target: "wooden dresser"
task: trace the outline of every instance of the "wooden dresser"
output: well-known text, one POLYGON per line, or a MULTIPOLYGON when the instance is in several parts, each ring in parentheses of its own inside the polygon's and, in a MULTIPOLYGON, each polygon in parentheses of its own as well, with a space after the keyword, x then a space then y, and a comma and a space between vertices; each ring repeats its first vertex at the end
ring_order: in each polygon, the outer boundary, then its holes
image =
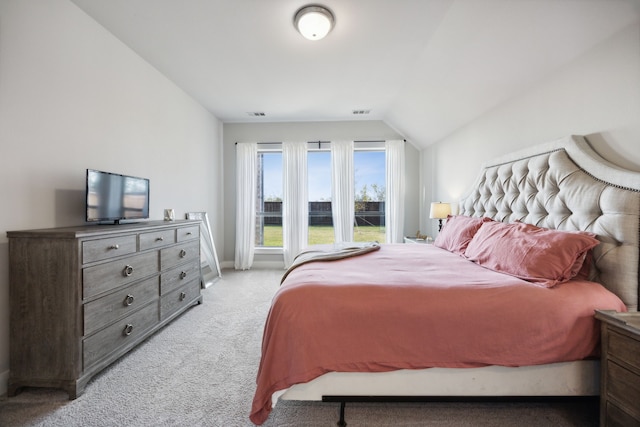
POLYGON ((158 221, 112 225, 91 225, 76 227, 7 232, 9 241, 10 309, 10 372, 7 395, 12 396, 23 386, 63 388, 72 400, 81 394, 88 381, 96 374, 195 303, 201 302, 200 263, 200 221, 158 221))
POLYGON ((621 313, 613 311, 596 311, 596 318, 601 321, 602 334, 601 375, 600 426, 618 426, 623 427, 640 426, 640 312, 621 313))

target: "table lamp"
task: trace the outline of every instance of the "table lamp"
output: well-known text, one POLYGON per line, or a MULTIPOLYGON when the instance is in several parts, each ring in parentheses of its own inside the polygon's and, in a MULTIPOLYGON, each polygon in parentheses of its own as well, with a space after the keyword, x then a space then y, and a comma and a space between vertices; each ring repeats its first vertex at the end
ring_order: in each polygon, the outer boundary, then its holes
POLYGON ((448 217, 451 213, 451 208, 450 203, 436 202, 432 202, 430 209, 430 219, 439 219, 439 231, 441 231, 443 225, 442 221, 448 217))

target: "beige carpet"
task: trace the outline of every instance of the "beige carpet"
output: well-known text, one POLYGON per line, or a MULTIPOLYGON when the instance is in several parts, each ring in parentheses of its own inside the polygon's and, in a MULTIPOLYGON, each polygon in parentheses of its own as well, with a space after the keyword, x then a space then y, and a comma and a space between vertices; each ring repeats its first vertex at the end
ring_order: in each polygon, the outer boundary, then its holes
MULTIPOLYGON (((284 271, 253 270, 244 272, 223 271, 223 278, 204 291, 204 303, 189 310, 182 316, 89 382, 83 395, 71 402, 64 392, 48 389, 26 389, 14 398, 0 397, 0 426, 251 426, 248 416, 253 395, 263 326, 271 298, 284 271)), ((416 426, 598 426, 597 400, 573 402, 409 403, 353 403, 346 406, 346 420, 349 427, 416 426)), ((264 426, 335 426, 339 413, 339 403, 282 401, 273 412, 264 426)))

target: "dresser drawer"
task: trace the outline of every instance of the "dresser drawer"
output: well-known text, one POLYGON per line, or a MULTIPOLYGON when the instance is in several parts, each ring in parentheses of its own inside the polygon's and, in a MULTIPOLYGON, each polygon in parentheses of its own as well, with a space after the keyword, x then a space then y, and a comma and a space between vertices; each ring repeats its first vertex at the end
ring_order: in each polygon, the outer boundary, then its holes
POLYGON ((83 345, 84 368, 85 369, 122 347, 135 344, 135 342, 144 337, 145 333, 159 322, 158 303, 151 303, 127 317, 109 326, 88 338, 84 340, 83 345))
POLYGON ((83 269, 83 298, 87 299, 123 285, 134 282, 158 272, 158 251, 153 251, 146 253, 137 255, 127 258, 117 260, 83 269))
POLYGON ((200 294, 200 281, 192 281, 192 282, 179 289, 164 295, 161 300, 161 320, 165 320, 178 311, 185 307, 197 298, 200 294))
POLYGON ((171 244, 175 243, 175 230, 171 229, 172 230, 163 230, 151 232, 143 233, 139 234, 139 239, 140 251, 144 251, 144 250, 163 247, 171 244))
POLYGON ((82 260, 83 264, 107 259, 119 256, 135 253, 136 251, 136 235, 129 235, 127 236, 123 236, 94 240, 82 241, 82 260))
POLYGON ((615 331, 610 331, 609 338, 609 342, 607 350, 609 354, 616 358, 624 361, 636 369, 640 373, 640 348, 640 341, 627 337, 615 331))
POLYGON ((608 397, 617 402, 631 415, 640 419, 640 407, 638 404, 640 401, 640 375, 633 373, 625 368, 609 360, 607 362, 607 371, 608 397))
POLYGON ((606 421, 605 425, 608 427, 640 427, 640 419, 635 419, 626 413, 615 405, 610 402, 607 402, 606 407, 606 421))
POLYGON ((162 273, 160 279, 160 294, 164 295, 184 285, 188 282, 195 280, 200 284, 200 269, 199 260, 184 264, 162 273))
POLYGON ((181 242, 195 239, 199 238, 199 226, 191 226, 187 227, 182 227, 177 230, 177 242, 181 242))
POLYGON ((93 301, 84 305, 84 336, 88 335, 111 323, 116 320, 129 314, 152 301, 157 300, 159 296, 159 277, 155 276, 120 289, 113 293, 93 301))
POLYGON ((191 261, 200 259, 199 246, 199 241, 193 241, 167 248, 161 249, 160 262, 160 266, 161 270, 173 267, 177 265, 191 261))

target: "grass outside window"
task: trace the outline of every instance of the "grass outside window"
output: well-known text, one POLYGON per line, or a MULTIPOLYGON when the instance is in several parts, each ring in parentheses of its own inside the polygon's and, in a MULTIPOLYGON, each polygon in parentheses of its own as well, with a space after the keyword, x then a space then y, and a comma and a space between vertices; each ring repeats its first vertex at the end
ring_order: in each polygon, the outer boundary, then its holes
MULTIPOLYGON (((354 226, 354 241, 359 242, 363 242, 376 241, 381 243, 385 242, 385 227, 377 226, 354 226)), ((333 226, 309 226, 309 245, 320 244, 334 243, 334 231, 333 226)), ((264 247, 282 247, 282 226, 272 225, 264 225, 264 247)))

